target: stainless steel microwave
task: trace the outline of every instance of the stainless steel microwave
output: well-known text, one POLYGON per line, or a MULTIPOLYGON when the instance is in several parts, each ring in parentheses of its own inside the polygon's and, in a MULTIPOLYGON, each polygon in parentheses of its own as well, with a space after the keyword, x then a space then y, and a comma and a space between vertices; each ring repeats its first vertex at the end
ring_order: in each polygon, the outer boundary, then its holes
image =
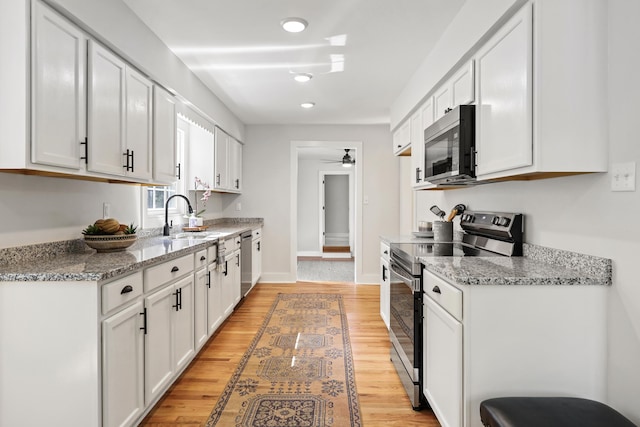
POLYGON ((435 122, 424 131, 425 148, 424 153, 424 168, 425 172, 424 181, 435 184, 458 185, 467 185, 475 183, 475 105, 459 105, 451 110, 435 122))

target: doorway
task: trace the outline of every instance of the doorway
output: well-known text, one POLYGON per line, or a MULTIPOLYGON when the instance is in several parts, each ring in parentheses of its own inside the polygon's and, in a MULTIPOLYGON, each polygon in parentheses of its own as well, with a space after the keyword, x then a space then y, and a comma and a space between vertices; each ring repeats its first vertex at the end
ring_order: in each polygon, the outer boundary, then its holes
POLYGON ((319 203, 320 233, 319 237, 321 250, 323 258, 351 258, 353 243, 353 173, 349 171, 321 171, 319 175, 319 188, 320 199, 319 203))
POLYGON ((291 146, 291 233, 292 237, 291 258, 291 270, 296 280, 312 281, 345 282, 357 283, 362 267, 362 262, 357 255, 361 252, 362 238, 361 209, 356 202, 362 191, 362 170, 358 167, 362 159, 362 142, 312 141, 292 141, 291 146), (343 188, 342 195, 338 196, 342 222, 332 220, 333 185, 343 188), (345 252, 324 256, 324 248, 346 248, 345 252), (346 151, 354 159, 349 166, 344 166, 342 160, 346 151), (327 195, 324 187, 327 183, 327 176, 329 187, 327 195), (345 227, 344 212, 348 213, 345 227), (329 201, 328 212, 325 200, 329 201), (347 192, 343 190, 347 181, 347 192), (324 204, 325 212, 320 211, 324 204), (350 272, 346 273, 347 265, 350 272))

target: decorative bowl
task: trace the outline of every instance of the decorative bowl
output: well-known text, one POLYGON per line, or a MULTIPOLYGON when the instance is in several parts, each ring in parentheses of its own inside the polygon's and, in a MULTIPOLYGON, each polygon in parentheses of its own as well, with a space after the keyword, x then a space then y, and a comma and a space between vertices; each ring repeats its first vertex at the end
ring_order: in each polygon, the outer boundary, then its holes
POLYGON ((90 247, 97 250, 98 253, 107 252, 114 252, 123 251, 137 241, 137 236, 134 234, 125 234, 123 235, 84 235, 84 242, 90 247))

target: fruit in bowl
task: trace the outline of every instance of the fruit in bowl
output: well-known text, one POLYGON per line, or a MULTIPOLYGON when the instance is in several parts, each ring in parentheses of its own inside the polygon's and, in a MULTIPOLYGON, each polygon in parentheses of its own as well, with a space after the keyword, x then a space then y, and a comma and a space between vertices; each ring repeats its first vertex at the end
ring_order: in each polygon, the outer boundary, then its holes
POLYGON ((99 252, 111 252, 122 251, 133 244, 137 238, 136 234, 137 226, 124 224, 120 224, 116 219, 110 218, 105 219, 99 219, 85 228, 82 232, 86 244, 99 252))

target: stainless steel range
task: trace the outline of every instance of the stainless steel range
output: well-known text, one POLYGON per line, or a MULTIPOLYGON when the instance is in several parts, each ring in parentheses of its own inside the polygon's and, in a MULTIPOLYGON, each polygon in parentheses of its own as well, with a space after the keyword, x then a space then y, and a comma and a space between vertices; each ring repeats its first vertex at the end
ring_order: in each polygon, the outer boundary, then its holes
POLYGON ((422 266, 419 257, 452 256, 522 256, 523 230, 523 214, 496 212, 466 212, 460 217, 460 225, 463 231, 462 240, 458 242, 436 242, 426 239, 422 242, 391 244, 390 265, 390 323, 391 359, 410 399, 413 408, 418 410, 429 405, 422 394, 422 339, 423 335, 422 266))

